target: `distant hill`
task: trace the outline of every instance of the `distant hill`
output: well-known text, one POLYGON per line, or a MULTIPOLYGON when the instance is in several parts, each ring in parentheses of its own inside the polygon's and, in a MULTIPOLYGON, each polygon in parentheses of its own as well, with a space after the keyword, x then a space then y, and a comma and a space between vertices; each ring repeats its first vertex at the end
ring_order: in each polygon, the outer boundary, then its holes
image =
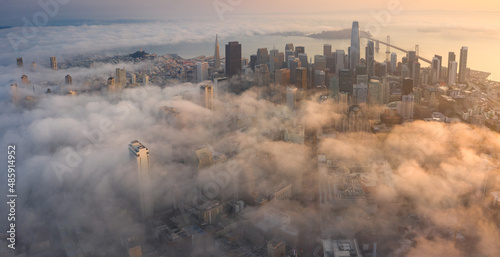
POLYGON ((13 26, 0 26, 0 30, 5 29, 13 28, 13 26))
MULTIPOLYGON (((324 31, 320 33, 311 34, 309 35, 305 35, 308 37, 320 39, 350 39, 351 37, 351 29, 343 29, 345 30, 331 31, 324 31)), ((370 32, 360 31, 360 37, 363 38, 368 38, 372 36, 370 32)))

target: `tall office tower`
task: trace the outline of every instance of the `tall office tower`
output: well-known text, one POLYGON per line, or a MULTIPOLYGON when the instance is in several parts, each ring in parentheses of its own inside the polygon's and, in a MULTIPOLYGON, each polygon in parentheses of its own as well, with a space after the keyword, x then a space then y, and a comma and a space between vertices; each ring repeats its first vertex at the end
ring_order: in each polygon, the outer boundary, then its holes
POLYGON ((326 85, 326 81, 325 72, 322 70, 315 70, 314 75, 314 86, 317 87, 325 86, 326 85))
POLYGON ((18 67, 22 68, 23 66, 23 59, 24 58, 20 57, 16 59, 17 61, 17 67, 18 67))
POLYGON ((307 79, 307 68, 302 67, 298 67, 297 69, 296 67, 296 77, 295 84, 297 88, 302 89, 304 93, 306 93, 308 88, 307 79))
POLYGON ((440 62, 438 57, 434 57, 432 60, 432 81, 433 83, 437 83, 439 81, 440 75, 440 62))
POLYGON ((405 78, 404 80, 403 78, 402 94, 404 95, 408 95, 413 92, 413 80, 410 78, 405 78))
POLYGON ((335 73, 335 65, 336 59, 335 61, 335 57, 333 54, 329 56, 326 56, 326 68, 328 68, 329 69, 331 73, 335 73))
POLYGON ((371 80, 368 86, 368 104, 373 105, 379 105, 383 104, 383 96, 384 92, 383 90, 382 83, 378 80, 371 80))
POLYGON ((220 51, 218 40, 218 35, 216 35, 215 49, 214 58, 214 70, 217 71, 219 70, 221 66, 220 51))
POLYGON ((57 62, 56 57, 52 56, 51 58, 50 56, 50 61, 51 69, 53 70, 57 70, 57 62))
POLYGON ((11 91, 12 103, 17 104, 19 100, 18 87, 17 83, 13 83, 12 85, 11 83, 11 91))
POLYGON ((348 69, 343 69, 339 71, 339 88, 340 92, 342 92, 352 94, 353 92, 352 72, 348 69))
POLYGON ((301 63, 299 59, 300 58, 291 57, 290 58, 288 61, 288 66, 290 70, 290 83, 292 84, 296 84, 296 69, 299 67, 301 67, 301 63))
POLYGON ((214 96, 213 87, 209 85, 204 85, 200 87, 200 105, 208 109, 213 110, 214 104, 214 96))
POLYGON ((416 60, 417 62, 416 51, 408 51, 408 67, 410 71, 410 75, 412 75, 411 73, 413 68, 413 64, 416 60))
POLYGON ((353 94, 355 101, 356 104, 367 103, 368 87, 368 85, 364 84, 355 84, 353 87, 353 94))
POLYGON ((255 69, 256 64, 257 66, 257 55, 255 54, 250 56, 250 61, 249 65, 253 72, 255 69))
POLYGON ((350 56, 350 60, 349 65, 350 63, 350 69, 353 70, 356 68, 359 63, 360 59, 360 38, 359 25, 358 21, 354 21, 352 25, 351 38, 350 56))
POLYGON ((149 150, 143 144, 136 140, 135 140, 130 143, 128 148, 132 158, 137 162, 138 179, 139 183, 140 201, 140 206, 142 217, 145 218, 153 216, 154 212, 153 202, 151 188, 151 180, 150 167, 149 150))
POLYGON ((209 79, 208 72, 208 66, 209 66, 207 62, 198 62, 197 65, 196 75, 197 77, 197 82, 199 83, 201 82, 209 79))
POLYGON ((126 87, 127 83, 126 72, 125 68, 122 69, 118 68, 116 70, 116 82, 119 83, 122 88, 126 87))
POLYGON ((452 61, 450 64, 449 70, 448 85, 455 85, 456 83, 457 73, 457 69, 458 63, 456 61, 452 61))
POLYGON ((293 43, 287 43, 285 47, 285 51, 290 51, 294 52, 295 50, 293 43))
POLYGON ((282 69, 280 69, 276 70, 275 79, 275 83, 281 85, 289 85, 290 83, 290 70, 286 68, 282 69))
POLYGON ((415 61, 412 68, 413 68, 412 72, 411 73, 412 75, 413 85, 416 86, 420 85, 420 72, 421 66, 419 62, 417 61, 415 61))
POLYGON ((391 74, 395 74, 397 70, 397 54, 395 53, 391 53, 391 65, 390 63, 391 74))
POLYGON ((336 50, 336 61, 335 74, 339 75, 341 69, 342 71, 345 68, 344 63, 345 54, 344 50, 336 50))
POLYGON ((314 69, 316 70, 320 70, 324 71, 326 68, 326 59, 324 55, 315 55, 314 60, 314 69))
POLYGON ((270 74, 269 69, 267 64, 260 64, 255 67, 255 82, 258 87, 268 87, 270 83, 270 74))
POLYGON ((141 80, 143 85, 148 85, 149 83, 149 76, 146 74, 142 74, 141 78, 142 78, 141 80))
POLYGON ((268 49, 266 48, 259 48, 257 51, 257 61, 256 65, 265 64, 267 64, 269 61, 269 56, 268 49))
POLYGON ((301 67, 308 68, 309 65, 308 64, 307 54, 303 53, 299 53, 298 56, 299 59, 301 63, 301 67))
POLYGON ((137 83, 137 79, 136 74, 132 73, 131 76, 130 83, 131 85, 135 85, 137 83))
MULTIPOLYGON (((285 53, 285 62, 287 62, 286 65, 288 65, 288 61, 290 57, 295 57, 294 54, 295 53, 291 50, 286 50, 285 53)), ((290 68, 287 66, 286 66, 286 67, 290 68)))
POLYGON ((69 74, 65 76, 65 84, 67 85, 71 85, 72 83, 72 78, 69 74))
POLYGON ((439 66, 437 68, 438 72, 439 70, 438 75, 438 80, 442 78, 443 78, 442 69, 443 60, 442 62, 442 56, 438 55, 435 55, 435 56, 439 61, 439 66))
POLYGON ((295 56, 299 56, 300 53, 305 54, 305 47, 303 46, 299 46, 295 47, 295 56))
POLYGON ((323 55, 327 57, 328 56, 332 55, 332 45, 330 44, 324 44, 323 51, 324 52, 323 55))
POLYGON ((402 115, 404 119, 413 119, 414 113, 414 103, 415 101, 413 93, 408 95, 403 95, 402 98, 402 110, 401 115, 402 115))
POLYGON ((411 72, 409 68, 408 69, 408 64, 404 64, 403 66, 402 64, 401 71, 401 75, 402 79, 409 78, 411 78, 411 72))
MULTIPOLYGON (((448 59, 448 65, 447 67, 448 69, 447 73, 448 79, 450 74, 451 68, 451 62, 456 61, 456 56, 454 52, 449 52, 448 59)), ((449 85, 450 82, 451 81, 447 81, 449 85)))
POLYGON ((365 57, 367 69, 367 72, 369 77, 374 76, 375 72, 374 67, 374 42, 369 40, 366 48, 365 57))
POLYGON ((29 80, 28 76, 26 75, 22 75, 21 77, 22 83, 26 85, 30 83, 29 80))
POLYGON ((274 72, 278 69, 281 68, 283 61, 280 62, 279 57, 279 50, 275 49, 274 49, 270 51, 269 60, 269 66, 270 72, 274 72))
POLYGON ((338 77, 334 75, 330 75, 329 78, 329 85, 330 97, 336 99, 339 94, 340 90, 339 86, 339 82, 338 77))
POLYGON ((241 45, 236 41, 232 41, 234 42, 229 42, 226 46, 226 54, 225 58, 226 58, 225 64, 226 68, 226 76, 230 78, 241 73, 242 70, 241 65, 242 54, 241 45))
POLYGON ((461 48, 460 54, 459 73, 459 82, 461 83, 465 83, 466 81, 467 60, 468 51, 468 47, 465 47, 465 46, 461 48))
POLYGON ((382 96, 382 104, 386 104, 389 103, 391 94, 390 89, 390 82, 386 79, 384 78, 382 82, 382 91, 383 89, 382 96))
POLYGON ((297 96, 297 88, 289 86, 287 86, 286 89, 286 97, 287 105, 290 110, 294 110, 296 108, 297 96))
POLYGON ((379 70, 378 68, 379 77, 381 77, 386 76, 387 72, 387 63, 383 62, 384 63, 379 63, 379 70))

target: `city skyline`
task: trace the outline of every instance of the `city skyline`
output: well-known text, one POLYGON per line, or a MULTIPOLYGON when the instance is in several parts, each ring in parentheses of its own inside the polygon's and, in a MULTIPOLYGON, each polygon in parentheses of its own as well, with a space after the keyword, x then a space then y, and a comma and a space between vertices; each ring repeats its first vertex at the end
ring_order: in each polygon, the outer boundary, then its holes
POLYGON ((355 3, 323 0, 299 1, 190 0, 178 2, 154 0, 136 1, 106 1, 28 0, 24 3, 8 1, 0 14, 0 142, 6 152, 0 162, 5 168, 0 183, 4 205, 0 210, 0 257, 50 256, 55 257, 198 257, 235 256, 258 257, 347 257, 500 256, 500 71, 497 67, 500 3, 489 1, 418 1, 392 0, 382 3, 364 0, 355 3))

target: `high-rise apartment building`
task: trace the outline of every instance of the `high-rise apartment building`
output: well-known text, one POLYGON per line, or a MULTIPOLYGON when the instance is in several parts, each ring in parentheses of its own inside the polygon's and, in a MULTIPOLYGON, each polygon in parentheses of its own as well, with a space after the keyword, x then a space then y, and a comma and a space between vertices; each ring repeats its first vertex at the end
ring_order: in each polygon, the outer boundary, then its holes
POLYGON ((153 200, 152 196, 151 185, 150 162, 149 154, 149 150, 143 144, 136 140, 133 140, 129 145, 129 151, 132 158, 136 161, 137 165, 138 179, 140 199, 140 207, 141 213, 143 218, 147 218, 153 216, 154 212, 153 200))

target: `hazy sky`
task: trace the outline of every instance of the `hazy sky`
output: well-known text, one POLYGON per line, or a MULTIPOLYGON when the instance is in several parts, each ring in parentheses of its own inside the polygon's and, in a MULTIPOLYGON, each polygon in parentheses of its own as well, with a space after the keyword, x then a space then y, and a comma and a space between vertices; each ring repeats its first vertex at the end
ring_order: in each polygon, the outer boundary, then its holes
MULTIPOLYGON (((355 5, 352 1, 318 0, 301 1, 295 0, 276 0, 272 1, 262 0, 194 0, 175 1, 169 0, 145 0, 141 1, 131 0, 89 0, 85 1, 69 0, 44 0, 40 2, 53 2, 58 1, 66 4, 59 4, 59 9, 50 20, 75 18, 90 19, 96 18, 100 19, 155 18, 189 18, 200 15, 217 18, 218 14, 214 5, 218 5, 221 10, 226 10, 223 15, 243 13, 289 13, 324 12, 350 10, 366 11, 368 13, 373 10, 387 9, 389 5, 399 6, 406 11, 430 10, 435 11, 500 11, 500 2, 491 0, 460 1, 445 0, 441 1, 427 0, 389 0, 383 1, 361 0, 355 1, 355 5)), ((0 23, 4 25, 18 25, 23 16, 31 20, 36 13, 44 10, 37 0, 4 0, 0 12, 0 23)))

